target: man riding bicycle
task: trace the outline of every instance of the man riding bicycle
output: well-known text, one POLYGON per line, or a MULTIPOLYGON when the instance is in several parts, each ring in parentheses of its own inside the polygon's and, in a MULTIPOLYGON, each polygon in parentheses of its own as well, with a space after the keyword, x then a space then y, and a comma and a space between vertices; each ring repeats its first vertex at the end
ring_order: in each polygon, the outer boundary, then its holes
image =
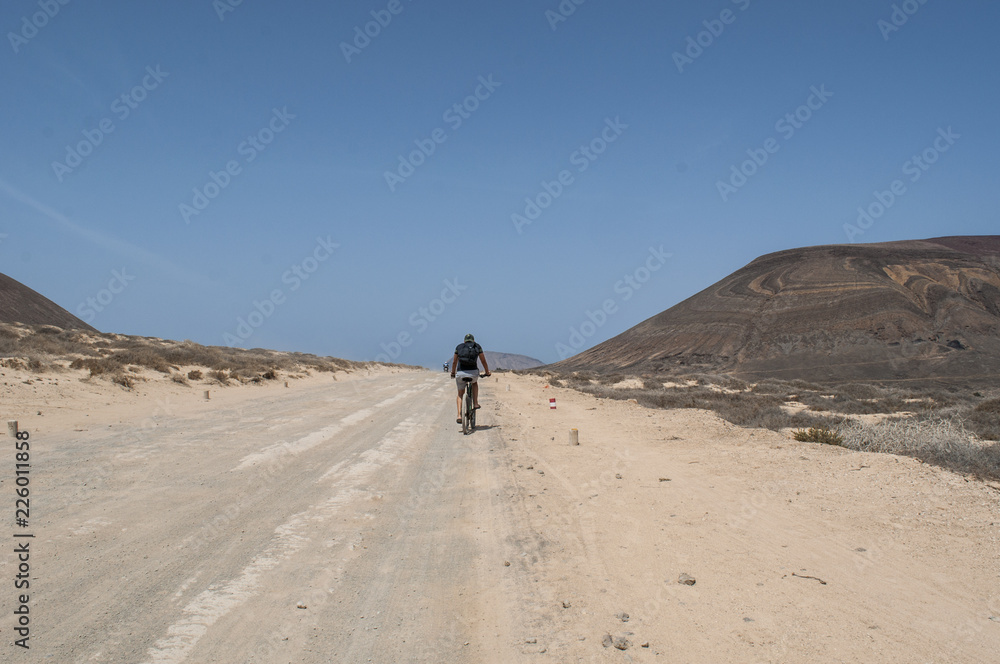
POLYGON ((461 414, 462 402, 466 387, 465 378, 471 378, 471 392, 475 409, 479 409, 478 396, 478 386, 479 370, 477 361, 481 361, 486 377, 491 375, 482 347, 476 343, 473 334, 466 334, 463 343, 457 346, 451 362, 451 377, 456 379, 458 394, 456 402, 458 415, 456 422, 462 424, 461 414))

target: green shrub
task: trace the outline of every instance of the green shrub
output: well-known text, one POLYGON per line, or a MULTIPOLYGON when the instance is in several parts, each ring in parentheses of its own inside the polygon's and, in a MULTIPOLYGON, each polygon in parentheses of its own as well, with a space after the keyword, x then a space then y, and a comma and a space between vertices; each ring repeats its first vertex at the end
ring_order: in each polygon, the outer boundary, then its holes
POLYGON ((827 428, 818 428, 814 427, 807 430, 797 430, 792 434, 795 440, 803 442, 809 442, 833 445, 839 446, 843 444, 843 438, 837 433, 827 428))

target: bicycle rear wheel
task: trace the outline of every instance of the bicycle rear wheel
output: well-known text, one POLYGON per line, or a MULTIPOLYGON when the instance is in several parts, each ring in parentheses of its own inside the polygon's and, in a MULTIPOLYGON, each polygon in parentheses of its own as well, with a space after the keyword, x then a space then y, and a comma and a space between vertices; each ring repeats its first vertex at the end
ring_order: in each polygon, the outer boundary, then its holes
POLYGON ((471 385, 466 390, 463 406, 462 425, 463 434, 470 434, 475 425, 474 420, 474 411, 472 403, 471 390, 471 385))

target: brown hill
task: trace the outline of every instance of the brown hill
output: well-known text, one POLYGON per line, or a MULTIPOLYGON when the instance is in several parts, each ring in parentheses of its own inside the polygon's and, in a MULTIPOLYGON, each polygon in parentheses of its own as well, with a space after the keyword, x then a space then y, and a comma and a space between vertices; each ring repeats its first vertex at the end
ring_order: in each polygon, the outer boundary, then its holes
POLYGON ((484 350, 487 362, 491 370, 522 370, 535 368, 544 365, 542 361, 523 355, 484 350))
POLYGON ((692 297, 609 340, 552 366, 557 369, 649 373, 727 372, 747 378, 775 377, 818 381, 964 379, 996 382, 1000 373, 1000 236, 970 236, 862 245, 831 245, 788 250, 766 255, 692 297))
POLYGON ((4 274, 0 274, 0 323, 21 323, 31 325, 51 325, 66 329, 83 329, 93 331, 97 330, 65 309, 33 290, 4 274))
POLYGON ((490 351, 485 351, 486 358, 491 369, 516 370, 523 370, 543 366, 543 362, 534 358, 518 354, 506 353, 490 351))

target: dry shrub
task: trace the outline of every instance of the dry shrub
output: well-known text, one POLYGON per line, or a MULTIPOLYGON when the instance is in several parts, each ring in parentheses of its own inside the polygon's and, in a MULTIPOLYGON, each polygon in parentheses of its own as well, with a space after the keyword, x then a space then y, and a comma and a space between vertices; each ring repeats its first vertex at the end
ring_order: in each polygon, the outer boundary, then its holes
POLYGON ((203 376, 202 371, 198 370, 191 370, 186 377, 190 380, 201 380, 203 376))
POLYGON ((1000 443, 988 443, 981 440, 966 429, 959 419, 935 419, 931 420, 886 420, 876 423, 849 421, 840 425, 839 432, 843 439, 842 447, 859 451, 895 454, 914 457, 929 463, 991 479, 1000 479, 1000 443))
POLYGON ((626 376, 622 374, 614 373, 616 374, 607 374, 599 376, 598 380, 601 385, 613 385, 626 380, 626 376))
POLYGON ((634 389, 617 389, 602 385, 595 385, 581 390, 599 397, 619 399, 633 399, 644 406, 664 409, 679 408, 695 408, 713 411, 720 417, 739 426, 777 430, 790 427, 820 427, 835 424, 837 420, 804 412, 791 414, 780 407, 785 401, 778 396, 751 392, 721 392, 701 385, 683 388, 634 389))
POLYGON ((107 374, 124 373, 124 366, 117 362, 108 358, 77 358, 70 363, 70 369, 84 369, 89 370, 91 377, 107 374))
POLYGON ((300 353, 199 345, 190 341, 178 342, 155 338, 99 333, 81 330, 63 330, 59 327, 0 323, 0 357, 21 358, 36 371, 43 370, 54 361, 66 362, 72 359, 108 360, 102 364, 74 367, 92 369, 92 375, 104 375, 129 365, 144 367, 167 374, 181 365, 191 365, 219 371, 235 371, 238 375, 251 376, 277 370, 330 372, 364 367, 364 363, 300 353))
POLYGON ((228 385, 229 377, 225 370, 213 370, 208 373, 208 378, 216 381, 223 385, 228 385))
POLYGON ((171 374, 171 380, 176 383, 184 385, 188 385, 189 384, 187 379, 184 375, 180 374, 171 374))
POLYGON ((1000 442, 1000 398, 995 398, 990 400, 982 402, 973 408, 967 419, 969 427, 981 438, 1000 442))
POLYGON ((135 382, 134 378, 122 371, 117 371, 110 374, 109 376, 112 383, 120 385, 129 390, 131 390, 134 386, 135 382))

